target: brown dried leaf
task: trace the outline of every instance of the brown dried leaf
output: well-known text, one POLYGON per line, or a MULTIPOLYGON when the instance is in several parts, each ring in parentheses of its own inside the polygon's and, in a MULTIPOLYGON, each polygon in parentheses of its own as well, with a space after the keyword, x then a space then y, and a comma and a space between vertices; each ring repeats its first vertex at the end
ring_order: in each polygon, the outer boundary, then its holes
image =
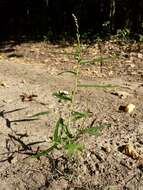
POLYGON ((141 156, 139 155, 132 145, 128 144, 123 146, 122 147, 122 153, 123 153, 128 156, 134 159, 138 159, 136 160, 140 159, 141 156))

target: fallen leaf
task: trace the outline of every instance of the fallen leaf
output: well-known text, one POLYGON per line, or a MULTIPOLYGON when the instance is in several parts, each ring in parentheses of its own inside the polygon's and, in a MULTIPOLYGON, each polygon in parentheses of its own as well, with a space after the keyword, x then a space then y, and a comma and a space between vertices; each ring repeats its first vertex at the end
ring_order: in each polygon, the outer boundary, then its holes
POLYGON ((141 157, 137 152, 133 146, 129 144, 125 145, 124 145, 118 149, 120 150, 120 151, 126 155, 134 159, 135 159, 139 160, 141 157))

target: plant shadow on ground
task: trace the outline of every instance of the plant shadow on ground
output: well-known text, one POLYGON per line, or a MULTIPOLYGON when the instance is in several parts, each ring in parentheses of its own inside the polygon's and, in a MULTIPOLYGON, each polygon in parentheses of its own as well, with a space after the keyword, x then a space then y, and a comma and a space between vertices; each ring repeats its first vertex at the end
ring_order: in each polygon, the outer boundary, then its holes
MULTIPOLYGON (((26 109, 24 108, 13 109, 15 110, 6 111, 4 110, 0 112, 0 117, 5 120, 5 126, 3 127, 6 127, 11 130, 11 133, 8 133, 8 135, 6 139, 5 145, 7 152, 0 154, 0 156, 4 156, 5 158, 1 160, 0 161, 1 162, 9 161, 7 162, 11 163, 11 162, 14 158, 16 153, 18 154, 31 155, 35 154, 34 151, 35 150, 32 150, 32 146, 35 145, 40 144, 46 142, 44 141, 38 141, 26 143, 24 142, 23 138, 27 138, 30 136, 26 133, 17 133, 17 132, 13 130, 12 125, 12 123, 14 123, 29 122, 39 120, 39 118, 24 118, 20 119, 10 120, 9 119, 6 115, 10 113, 16 112, 26 109)), ((37 149, 36 151, 38 151, 38 147, 37 149)))

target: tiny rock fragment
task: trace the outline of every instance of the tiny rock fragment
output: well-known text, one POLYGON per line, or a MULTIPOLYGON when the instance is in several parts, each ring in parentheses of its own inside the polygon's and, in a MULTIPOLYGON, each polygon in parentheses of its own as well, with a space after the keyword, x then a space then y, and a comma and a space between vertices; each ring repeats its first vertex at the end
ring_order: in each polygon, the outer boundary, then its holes
POLYGON ((142 53, 138 53, 137 55, 139 59, 143 59, 143 54, 142 53))
POLYGON ((136 57, 131 56, 130 59, 131 62, 133 62, 135 58, 136 57))
POLYGON ((45 59, 44 62, 47 63, 49 62, 49 59, 45 59))
POLYGON ((119 148, 121 152, 130 157, 134 159, 135 159, 139 160, 141 157, 137 152, 133 146, 129 144, 125 145, 123 145, 123 146, 119 148))
POLYGON ((111 71, 110 70, 108 74, 110 75, 108 76, 112 76, 114 74, 112 70, 111 71))
POLYGON ((3 59, 4 57, 5 56, 0 54, 0 59, 3 59))
POLYGON ((69 92, 68 91, 64 91, 61 90, 58 92, 62 95, 69 95, 69 92))
POLYGON ((135 71, 131 72, 131 75, 135 75, 139 74, 135 71))
POLYGON ((111 151, 111 149, 109 145, 104 145, 106 146, 102 146, 102 150, 107 153, 110 153, 111 151))
POLYGON ((133 68, 135 67, 135 64, 130 64, 130 67, 133 68))
POLYGON ((14 164, 18 161, 18 157, 16 156, 14 157, 13 158, 11 161, 12 164, 14 164))
POLYGON ((95 152, 95 155, 96 157, 100 162, 105 161, 105 155, 103 153, 99 152, 95 152))

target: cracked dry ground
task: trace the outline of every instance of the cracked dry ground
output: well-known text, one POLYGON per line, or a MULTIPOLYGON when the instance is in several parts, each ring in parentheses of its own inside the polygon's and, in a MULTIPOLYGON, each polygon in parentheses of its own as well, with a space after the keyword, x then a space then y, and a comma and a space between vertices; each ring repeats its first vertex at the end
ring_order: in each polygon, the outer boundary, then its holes
MULTIPOLYGON (((56 98, 52 96, 53 92, 61 90, 69 91, 73 84, 73 76, 69 73, 57 74, 65 70, 71 70, 74 65, 74 58, 72 54, 74 49, 74 45, 55 45, 43 43, 25 43, 17 44, 14 42, 2 43, 0 47, 0 143, 0 190, 86 190, 90 189, 101 190, 125 190, 143 190, 143 90, 143 45, 138 43, 124 43, 112 41, 102 43, 102 49, 99 50, 97 44, 88 45, 84 45, 83 58, 90 60, 98 56, 109 56, 114 55, 114 59, 107 59, 106 61, 83 65, 81 72, 80 83, 89 85, 94 84, 104 83, 116 85, 116 88, 79 88, 76 101, 76 111, 82 111, 89 110, 93 113, 85 125, 86 128, 93 120, 95 124, 102 123, 112 124, 110 128, 104 128, 99 136, 91 136, 86 134, 81 137, 80 142, 85 144, 85 150, 80 156, 78 162, 74 160, 67 160, 63 151, 57 151, 52 154, 52 160, 45 156, 38 159, 34 159, 29 156, 32 151, 43 150, 50 146, 51 138, 55 124, 59 117, 59 110, 65 111, 64 116, 66 116, 66 108, 63 110, 63 103, 59 103, 56 98), (119 110, 119 107, 134 103, 135 109, 130 113, 119 110), (42 111, 48 111, 50 114, 32 120, 29 116, 42 111), (139 155, 139 159, 131 154, 132 150, 125 151, 121 151, 121 147, 130 145, 135 153, 139 155), (36 95, 30 99, 28 95, 36 95), (28 97, 21 101, 23 96, 28 97)), ((82 121, 73 127, 73 131, 81 125, 82 121)))

